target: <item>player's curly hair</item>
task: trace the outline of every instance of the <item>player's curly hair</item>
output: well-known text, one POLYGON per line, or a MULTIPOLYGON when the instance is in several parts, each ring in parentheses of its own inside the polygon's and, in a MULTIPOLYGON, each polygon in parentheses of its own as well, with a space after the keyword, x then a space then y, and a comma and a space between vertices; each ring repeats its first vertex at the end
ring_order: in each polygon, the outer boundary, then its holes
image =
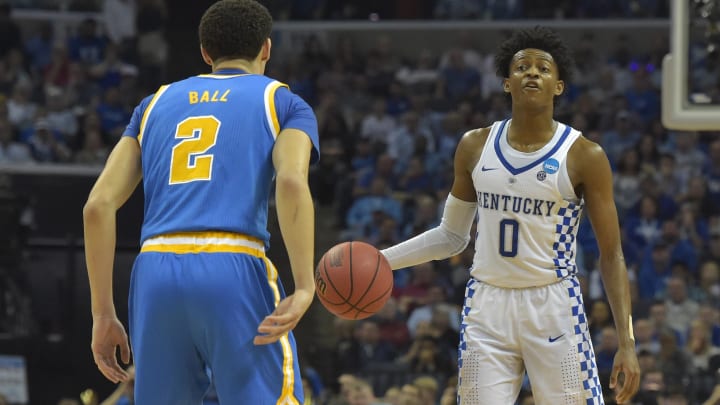
POLYGON ((270 37, 272 28, 272 18, 267 8, 255 0, 222 0, 215 3, 206 10, 201 19, 199 26, 199 35, 200 43, 213 61, 224 59, 239 59, 252 60, 256 58, 265 40, 270 37))
POLYGON ((521 50, 531 48, 542 50, 550 54, 553 58, 558 68, 559 79, 569 83, 572 79, 574 67, 574 61, 570 50, 563 40, 554 30, 544 27, 539 26, 534 28, 514 32, 511 37, 504 41, 499 47, 495 57, 495 62, 496 74, 502 78, 508 78, 510 74, 510 65, 515 54, 521 50))

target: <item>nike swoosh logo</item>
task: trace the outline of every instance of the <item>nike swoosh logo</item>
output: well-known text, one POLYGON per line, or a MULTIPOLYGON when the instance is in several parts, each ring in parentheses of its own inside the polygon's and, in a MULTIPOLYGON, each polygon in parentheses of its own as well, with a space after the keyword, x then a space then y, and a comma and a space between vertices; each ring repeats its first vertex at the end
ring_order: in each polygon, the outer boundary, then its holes
POLYGON ((484 166, 482 166, 481 169, 481 171, 486 172, 484 171, 489 171, 496 170, 499 168, 488 168, 484 166))
POLYGON ((553 338, 554 337, 549 337, 548 340, 551 344, 552 343, 558 340, 564 336, 565 335, 564 333, 558 336, 553 338))

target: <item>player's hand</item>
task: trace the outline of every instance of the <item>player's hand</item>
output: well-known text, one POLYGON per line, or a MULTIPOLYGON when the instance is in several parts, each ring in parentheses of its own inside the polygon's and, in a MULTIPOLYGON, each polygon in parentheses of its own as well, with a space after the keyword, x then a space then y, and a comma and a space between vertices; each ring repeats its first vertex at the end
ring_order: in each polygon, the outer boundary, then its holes
POLYGON ((127 381, 129 377, 128 373, 120 366, 117 360, 117 349, 119 348, 122 362, 127 365, 130 361, 130 349, 127 335, 123 326, 116 316, 100 316, 93 318, 92 340, 91 347, 95 363, 103 375, 109 380, 114 383, 127 381))
POLYGON ((633 347, 619 349, 615 355, 612 372, 610 378, 610 388, 613 389, 620 384, 619 391, 616 397, 617 404, 622 404, 632 399, 638 390, 640 382, 640 369, 634 348, 633 347))
POLYGON ((257 330, 259 334, 254 339, 254 344, 258 345, 269 344, 275 342, 285 335, 295 327, 309 307, 314 297, 314 291, 298 289, 291 295, 280 301, 275 310, 262 321, 257 330))

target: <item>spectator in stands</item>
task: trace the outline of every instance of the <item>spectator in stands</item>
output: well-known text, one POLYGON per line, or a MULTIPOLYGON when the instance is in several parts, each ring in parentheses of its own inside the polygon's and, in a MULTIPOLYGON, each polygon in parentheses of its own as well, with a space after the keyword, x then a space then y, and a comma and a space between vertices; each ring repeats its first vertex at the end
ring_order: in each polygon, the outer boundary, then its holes
POLYGON ((438 393, 439 389, 439 385, 438 381, 434 378, 430 376, 422 376, 413 380, 413 385, 418 388, 419 396, 419 400, 418 405, 435 405, 437 402, 438 393))
POLYGON ((701 262, 699 269, 699 291, 698 302, 706 304, 713 305, 720 307, 720 263, 715 260, 709 259, 701 262))
POLYGON ((637 204, 641 197, 637 191, 639 188, 641 178, 640 163, 636 149, 632 148, 623 151, 620 155, 616 163, 616 169, 613 181, 614 195, 618 211, 618 215, 622 218, 637 204))
POLYGON ((665 195, 673 196, 677 199, 682 196, 682 194, 687 187, 687 183, 689 179, 685 178, 681 172, 676 170, 676 161, 674 155, 668 152, 662 152, 660 158, 659 169, 656 175, 656 180, 665 195))
MULTIPOLYGON (((52 47, 49 63, 44 67, 43 74, 45 86, 52 86, 62 88, 64 88, 70 84, 71 76, 71 62, 66 44, 57 41, 52 47)), ((80 69, 85 70, 85 67, 80 63, 76 63, 75 66, 80 69)))
POLYGON ((667 297, 665 302, 667 310, 667 324, 674 330, 684 333, 689 329, 691 321, 697 316, 699 308, 698 303, 688 298, 688 294, 686 281, 682 277, 672 276, 667 281, 667 297))
POLYGON ((61 135, 53 131, 46 120, 41 118, 35 124, 32 132, 28 139, 28 143, 31 149, 33 157, 36 161, 44 163, 56 163, 68 161, 71 157, 71 151, 65 143, 61 135))
POLYGON ((47 110, 45 118, 52 130, 62 134, 67 143, 72 143, 72 139, 76 134, 78 130, 78 122, 76 114, 68 104, 67 95, 61 89, 49 86, 46 90, 46 108, 47 110))
POLYGON ((713 376, 718 371, 710 369, 710 359, 715 356, 720 356, 720 347, 713 346, 712 341, 711 331, 708 325, 703 320, 696 318, 691 323, 689 330, 686 347, 685 349, 690 359, 691 365, 691 371, 693 375, 708 375, 713 376))
POLYGON ((109 152, 107 147, 104 142, 103 137, 101 132, 97 130, 88 130, 90 131, 85 131, 82 139, 83 145, 81 149, 76 154, 74 158, 74 162, 89 165, 103 165, 107 159, 109 152))
POLYGON ((720 205, 717 201, 713 201, 708 193, 707 182, 704 177, 696 176, 698 177, 692 177, 686 182, 687 186, 684 193, 681 193, 678 197, 678 204, 687 203, 695 205, 697 212, 704 217, 714 216, 720 214, 720 205))
POLYGON ((614 123, 613 127, 602 134, 601 145, 606 152, 610 161, 614 166, 617 165, 621 156, 624 151, 632 149, 640 139, 640 134, 634 130, 630 121, 630 112, 625 110, 620 110, 612 121, 614 123))
POLYGON ((481 77, 476 68, 466 65, 462 51, 459 49, 453 49, 449 55, 448 66, 440 71, 435 94, 435 98, 441 100, 448 100, 452 102, 457 102, 475 97, 480 94, 480 89, 481 77))
POLYGON ((121 95, 118 88, 112 87, 106 90, 104 94, 104 99, 97 107, 96 111, 100 118, 102 129, 114 141, 118 140, 130 119, 130 111, 121 101, 121 95))
MULTIPOLYGON (((424 298, 425 305, 414 308, 410 313, 407 323, 410 334, 413 338, 417 337, 418 324, 421 322, 429 322, 433 327, 433 320, 441 323, 447 323, 443 327, 447 326, 457 334, 460 329, 460 313, 458 307, 446 302, 446 289, 440 285, 430 285, 424 298)), ((451 340, 453 345, 457 344, 458 339, 451 340)), ((458 336, 450 336, 451 339, 458 336)), ((445 331, 437 331, 443 333, 445 331)))
POLYGON ((154 91, 157 84, 165 81, 165 67, 167 63, 169 54, 169 48, 164 31, 167 18, 167 13, 165 2, 161 0, 138 0, 136 21, 137 27, 137 49, 139 69, 140 86, 148 92, 154 91))
POLYGON ((4 60, 4 68, 2 72, 2 82, 7 83, 11 83, 15 85, 26 86, 32 86, 32 80, 30 72, 27 70, 25 56, 21 49, 11 49, 4 60))
POLYGON ((369 139, 375 145, 384 145, 386 142, 387 134, 391 133, 396 128, 397 124, 394 118, 387 113, 387 102, 382 98, 376 98, 373 103, 371 114, 368 115, 362 120, 360 130, 360 136, 369 139))
POLYGON ((356 378, 354 382, 350 385, 349 391, 350 389, 348 405, 390 405, 385 402, 375 397, 372 388, 368 382, 358 378, 356 378))
POLYGON ((137 13, 135 0, 104 0, 102 9, 103 25, 108 38, 111 43, 119 47, 121 55, 129 56, 130 52, 134 53, 134 43, 137 37, 136 22, 137 13))
POLYGON ((638 213, 631 209, 626 216, 623 228, 626 232, 626 236, 640 249, 645 249, 649 246, 651 246, 661 237, 661 220, 659 216, 658 202, 655 198, 649 195, 643 195, 638 203, 639 207, 638 213))
POLYGON ((398 308, 397 301, 394 297, 390 297, 383 307, 374 317, 378 324, 380 332, 380 339, 389 343, 398 351, 405 351, 410 341, 410 334, 408 328, 406 319, 398 308))
POLYGON ((387 152, 394 160, 400 168, 407 168, 415 150, 415 144, 420 137, 425 138, 426 145, 433 144, 434 140, 432 134, 428 131, 419 126, 419 115, 414 111, 408 111, 402 115, 402 125, 393 131, 387 134, 386 138, 387 152))
POLYGON ((89 66, 89 76, 95 80, 102 90, 106 90, 112 87, 119 87, 125 77, 134 77, 138 75, 138 70, 136 66, 127 63, 120 59, 118 44, 117 45, 111 43, 106 46, 103 59, 99 63, 89 66))
POLYGON ((24 130, 32 126, 33 120, 35 119, 38 109, 38 105, 31 99, 32 91, 31 85, 19 83, 13 87, 12 96, 7 102, 7 115, 8 119, 12 125, 21 130, 24 130))
POLYGON ((655 355, 659 352, 660 346, 658 341, 654 339, 655 329, 651 321, 645 318, 639 318, 634 320, 633 324, 634 328, 636 351, 639 353, 644 351, 648 353, 651 357, 655 355))
POLYGON ((344 349, 339 355, 339 367, 338 371, 345 372, 356 373, 363 370, 369 366, 381 363, 390 362, 394 360, 397 354, 390 343, 380 339, 380 330, 377 321, 371 319, 367 319, 357 323, 355 327, 353 338, 349 346, 344 349))
POLYGON ((625 96, 628 101, 628 106, 630 110, 638 115, 642 122, 646 125, 659 117, 660 113, 660 99, 657 90, 653 88, 647 67, 639 67, 634 73, 632 86, 625 92, 625 96))
POLYGON ((670 247, 667 242, 660 240, 651 247, 646 249, 639 267, 638 278, 638 283, 639 297, 644 300, 651 300, 661 296, 665 291, 665 285, 666 279, 671 275, 670 247))
POLYGON ((33 158, 27 145, 17 141, 16 138, 15 133, 10 123, 4 119, 0 119, 0 165, 5 164, 20 164, 33 162, 33 158))
POLYGON ((665 381, 681 382, 686 381, 688 375, 691 369, 690 361, 685 351, 680 349, 676 333, 669 330, 665 330, 660 332, 659 340, 660 348, 658 359, 658 366, 661 370, 665 381))
POLYGON ((91 66, 99 63, 103 60, 106 44, 106 40, 98 34, 98 25, 96 20, 92 18, 87 18, 80 23, 76 34, 70 37, 68 41, 68 48, 70 59, 74 62, 78 62, 86 66, 91 66))
POLYGON ((360 198, 353 203, 348 212, 346 221, 351 233, 357 237, 370 236, 373 232, 373 227, 379 225, 378 220, 379 213, 389 216, 398 223, 402 223, 402 207, 390 194, 390 190, 385 179, 380 177, 376 177, 371 181, 369 194, 360 198))

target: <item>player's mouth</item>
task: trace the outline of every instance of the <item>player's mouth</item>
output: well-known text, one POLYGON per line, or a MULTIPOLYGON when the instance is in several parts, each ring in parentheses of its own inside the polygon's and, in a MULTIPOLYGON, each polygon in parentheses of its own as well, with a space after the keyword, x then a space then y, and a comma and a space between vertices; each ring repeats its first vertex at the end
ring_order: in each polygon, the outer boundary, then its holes
POLYGON ((528 90, 534 91, 538 91, 541 89, 540 88, 539 84, 535 81, 529 81, 524 84, 523 89, 528 90))

